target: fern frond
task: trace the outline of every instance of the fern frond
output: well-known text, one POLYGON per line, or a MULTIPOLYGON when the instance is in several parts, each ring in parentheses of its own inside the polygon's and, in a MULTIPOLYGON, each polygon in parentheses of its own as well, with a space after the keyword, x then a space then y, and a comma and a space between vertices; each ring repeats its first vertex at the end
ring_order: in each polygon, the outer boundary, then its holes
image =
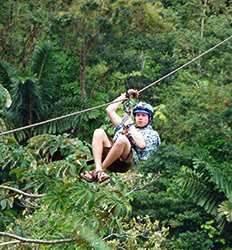
POLYGON ((225 196, 229 199, 231 199, 232 197, 232 183, 231 178, 229 178, 230 175, 225 173, 225 171, 223 171, 216 166, 204 160, 198 159, 193 159, 193 166, 197 173, 201 173, 201 175, 204 180, 204 182, 211 183, 214 185, 214 189, 216 190, 216 189, 220 192, 224 193, 225 196))
POLYGON ((181 170, 181 177, 178 178, 177 183, 182 187, 182 191, 187 195, 192 198, 195 203, 205 209, 207 213, 214 215, 218 214, 217 213, 217 207, 220 201, 217 194, 214 190, 212 186, 209 182, 205 181, 204 174, 198 172, 194 170, 192 170, 184 166, 181 170))

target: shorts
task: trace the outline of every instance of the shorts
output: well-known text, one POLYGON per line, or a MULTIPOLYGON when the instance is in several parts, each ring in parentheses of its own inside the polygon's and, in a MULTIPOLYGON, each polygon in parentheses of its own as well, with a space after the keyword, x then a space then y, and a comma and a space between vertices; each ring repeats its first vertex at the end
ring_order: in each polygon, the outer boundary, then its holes
MULTIPOLYGON (((112 172, 118 172, 123 173, 128 171, 132 166, 133 158, 133 154, 132 150, 131 150, 126 160, 122 160, 118 159, 111 164, 107 169, 108 170, 112 172)), ((103 149, 102 160, 104 160, 108 154, 111 148, 112 147, 104 147, 103 149)))

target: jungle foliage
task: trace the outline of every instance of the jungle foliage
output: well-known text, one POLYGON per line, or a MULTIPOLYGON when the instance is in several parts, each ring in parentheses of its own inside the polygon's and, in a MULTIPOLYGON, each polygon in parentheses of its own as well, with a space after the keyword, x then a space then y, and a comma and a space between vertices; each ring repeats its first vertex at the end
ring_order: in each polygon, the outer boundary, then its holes
MULTIPOLYGON (((152 104, 156 110, 153 126, 161 135, 162 145, 149 160, 141 163, 126 174, 111 173, 111 182, 105 185, 85 182, 78 176, 82 170, 92 168, 85 163, 91 158, 91 136, 94 130, 101 126, 113 132, 103 108, 0 137, 0 249, 59 249, 144 249, 203 250, 232 250, 232 169, 232 104, 231 39, 194 63, 142 93, 140 98, 152 104), (16 239, 7 233, 18 235, 16 239), (52 242, 38 242, 45 239, 52 242), (56 240, 64 241, 55 244, 56 240)), ((5 0, 0 7, 0 132, 42 121, 108 102, 130 87, 140 89, 208 49, 231 35, 232 4, 227 0, 192 0, 188 1, 176 0, 145 1, 137 0, 82 0, 17 1, 5 0)))

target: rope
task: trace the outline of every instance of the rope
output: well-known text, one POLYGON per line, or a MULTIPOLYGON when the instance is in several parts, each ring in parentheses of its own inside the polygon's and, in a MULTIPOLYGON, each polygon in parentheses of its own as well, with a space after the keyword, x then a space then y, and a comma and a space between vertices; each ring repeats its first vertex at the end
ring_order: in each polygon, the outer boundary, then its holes
MULTIPOLYGON (((77 115, 83 113, 91 111, 102 107, 107 106, 114 103, 121 102, 127 99, 128 98, 126 98, 116 101, 114 101, 102 104, 89 108, 79 111, 78 111, 54 118, 50 119, 40 122, 29 125, 22 127, 10 130, 3 132, 0 133, 0 136, 5 135, 12 133, 35 127, 48 123, 59 120, 69 117, 77 115)), ((189 65, 198 59, 202 57, 221 45, 232 38, 232 36, 230 36, 217 44, 206 51, 200 54, 196 57, 192 59, 188 62, 179 67, 167 74, 155 81, 146 86, 137 92, 139 92, 140 93, 144 91, 149 88, 158 83, 177 72, 178 71, 189 65)))
POLYGON ((199 55, 188 62, 186 63, 174 70, 157 80, 146 86, 140 90, 139 89, 139 93, 142 92, 148 88, 158 83, 168 77, 172 75, 181 69, 187 66, 203 56, 207 54, 211 51, 213 50, 224 43, 232 38, 232 36, 229 37, 222 41, 217 44, 206 51, 200 54, 199 55))
POLYGON ((102 107, 107 106, 110 104, 121 102, 127 99, 128 98, 126 98, 116 101, 114 101, 106 103, 90 108, 85 109, 80 111, 72 112, 74 113, 69 113, 69 114, 54 118, 50 119, 40 122, 29 125, 14 129, 3 132, 0 133, 0 136, 5 135, 12 133, 18 132, 23 130, 35 127, 48 123, 59 120, 69 117, 77 115, 83 113, 91 111, 102 107))

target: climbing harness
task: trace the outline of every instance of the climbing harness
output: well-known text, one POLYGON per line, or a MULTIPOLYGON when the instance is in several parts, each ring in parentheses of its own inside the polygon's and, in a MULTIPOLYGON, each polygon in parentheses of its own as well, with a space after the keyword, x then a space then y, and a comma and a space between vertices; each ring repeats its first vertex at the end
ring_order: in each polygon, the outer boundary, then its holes
MULTIPOLYGON (((50 119, 40 122, 10 130, 3 132, 0 133, 0 137, 1 136, 13 133, 27 129, 39 126, 44 124, 63 119, 69 117, 81 114, 82 113, 88 112, 99 108, 107 106, 110 104, 121 102, 122 102, 128 99, 128 97, 119 100, 106 103, 82 110, 64 115, 62 116, 50 119)), ((168 77, 172 75, 178 71, 186 67, 192 63, 210 52, 223 44, 232 38, 232 36, 230 36, 212 47, 206 51, 200 54, 186 63, 167 74, 155 81, 149 84, 143 88, 138 91, 138 93, 140 93, 151 87, 156 84, 157 84, 168 77)))

